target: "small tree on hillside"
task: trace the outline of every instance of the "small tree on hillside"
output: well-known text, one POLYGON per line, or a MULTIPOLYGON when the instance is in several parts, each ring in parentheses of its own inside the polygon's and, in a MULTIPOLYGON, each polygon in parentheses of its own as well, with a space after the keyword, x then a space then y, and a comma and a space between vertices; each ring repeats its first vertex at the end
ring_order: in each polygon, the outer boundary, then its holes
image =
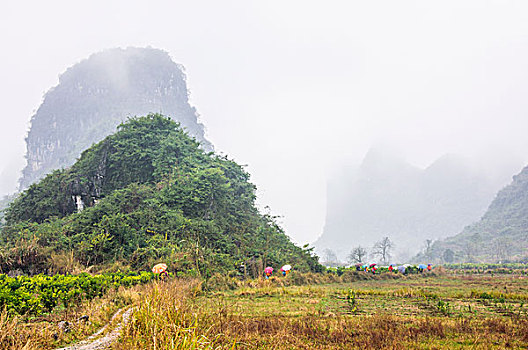
POLYGON ((394 248, 394 243, 388 238, 390 237, 384 237, 379 241, 374 244, 372 251, 373 255, 380 257, 381 260, 384 265, 387 264, 391 257, 391 253, 393 246, 394 248))
POLYGON ((482 238, 481 236, 478 232, 474 234, 470 238, 473 251, 472 255, 474 256, 478 256, 481 252, 482 238))
POLYGON ((364 248, 360 246, 353 248, 349 255, 348 254, 347 260, 350 264, 357 263, 362 263, 366 260, 367 254, 367 250, 364 248))
POLYGON ((496 258, 499 263, 503 262, 510 254, 511 256, 512 246, 511 241, 506 238, 499 238, 494 241, 492 247, 493 245, 494 254, 496 258))
POLYGON ((467 240, 462 244, 462 248, 464 259, 463 263, 464 262, 474 262, 474 245, 471 241, 467 240))

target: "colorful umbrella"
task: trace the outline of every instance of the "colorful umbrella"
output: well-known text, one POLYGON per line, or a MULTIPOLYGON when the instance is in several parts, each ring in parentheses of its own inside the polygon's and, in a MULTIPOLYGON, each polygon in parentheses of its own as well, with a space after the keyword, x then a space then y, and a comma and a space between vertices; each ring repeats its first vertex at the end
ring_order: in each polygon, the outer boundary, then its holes
POLYGON ((268 266, 268 267, 265 268, 264 271, 266 274, 271 274, 273 272, 273 268, 268 266))
POLYGON ((292 266, 291 268, 291 265, 284 265, 281 269, 281 271, 287 271, 291 270, 292 266))
POLYGON ((163 263, 159 263, 152 268, 152 272, 158 274, 160 274, 167 270, 167 265, 163 263))

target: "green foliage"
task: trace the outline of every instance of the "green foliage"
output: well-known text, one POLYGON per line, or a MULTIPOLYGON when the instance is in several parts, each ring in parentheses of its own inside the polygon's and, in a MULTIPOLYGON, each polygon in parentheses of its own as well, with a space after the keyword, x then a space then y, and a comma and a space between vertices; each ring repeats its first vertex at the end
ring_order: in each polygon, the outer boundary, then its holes
MULTIPOLYGON (((4 250, 9 252, 30 240, 38 251, 67 252, 73 251, 75 259, 84 266, 100 266, 118 262, 136 269, 145 269, 162 260, 167 262, 175 273, 208 278, 214 274, 235 271, 241 275, 258 276, 266 264, 279 268, 287 263, 302 271, 323 271, 312 249, 297 247, 290 241, 273 217, 260 214, 255 206, 255 186, 249 182, 249 175, 241 166, 230 160, 201 150, 198 143, 187 136, 177 123, 165 117, 156 114, 130 120, 119 126, 119 131, 84 152, 78 162, 70 168, 54 172, 21 194, 7 210, 6 225, 2 233, 4 250), (84 210, 77 212, 74 197, 83 199, 84 210), (246 267, 242 272, 240 266, 246 267)), ((0 266, 5 272, 16 267, 30 273, 27 264, 15 264, 16 259, 3 259, 0 254, 0 266)), ((39 272, 46 272, 45 261, 39 272)))
POLYGON ((147 282, 154 278, 155 274, 146 272, 136 273, 120 273, 96 275, 92 276, 86 273, 75 276, 58 274, 53 276, 38 275, 31 277, 22 276, 16 277, 9 277, 4 274, 0 274, 0 309, 6 309, 9 314, 21 314, 40 315, 52 311, 56 306, 61 305, 67 308, 77 304, 85 300, 89 300, 103 295, 111 288, 117 288, 121 286, 129 287, 138 284, 147 282))
POLYGON ((73 199, 67 197, 66 171, 62 170, 56 170, 44 178, 40 183, 32 185, 11 203, 6 212, 6 218, 7 224, 14 221, 21 221, 42 222, 48 218, 55 216, 60 217, 75 210, 73 199))
POLYGON ((450 303, 442 300, 438 300, 436 307, 439 312, 445 316, 449 316, 452 312, 450 303))
POLYGON ((444 264, 443 267, 447 269, 468 274, 481 274, 485 273, 490 274, 528 274, 528 266, 524 263, 458 263, 451 264, 444 264))
POLYGON ((346 297, 346 305, 349 313, 353 314, 357 312, 358 310, 357 302, 356 298, 356 294, 352 289, 348 289, 346 292, 345 299, 346 297))

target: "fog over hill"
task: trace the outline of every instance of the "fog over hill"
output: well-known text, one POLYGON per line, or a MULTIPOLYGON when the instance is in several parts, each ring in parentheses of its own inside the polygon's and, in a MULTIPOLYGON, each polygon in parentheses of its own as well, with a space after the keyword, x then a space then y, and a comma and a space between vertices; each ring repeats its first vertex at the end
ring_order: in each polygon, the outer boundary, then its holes
POLYGON ((168 54, 161 50, 150 48, 116 48, 97 53, 71 67, 60 76, 58 85, 47 92, 41 105, 31 120, 31 126, 26 140, 27 148, 27 164, 19 181, 22 190, 52 170, 72 165, 82 151, 115 131, 117 125, 131 116, 144 115, 153 112, 161 112, 177 121, 208 150, 212 150, 212 145, 204 138, 204 126, 199 123, 197 110, 189 104, 185 73, 182 66, 173 62, 168 54))
POLYGON ((528 256, 528 167, 525 167, 521 172, 514 176, 510 184, 498 192, 481 219, 466 228, 460 233, 455 236, 437 242, 433 245, 429 254, 435 261, 442 262, 498 262, 526 260, 528 256), (447 249, 451 251, 446 253, 447 249))
POLYGON ((458 233, 466 226, 479 219, 483 214, 497 191, 507 183, 518 162, 502 159, 486 164, 451 154, 443 156, 424 169, 409 164, 404 159, 389 152, 376 149, 370 149, 360 166, 343 171, 341 175, 333 178, 328 183, 327 217, 323 233, 315 243, 317 250, 322 253, 326 248, 334 250, 342 260, 353 248, 360 245, 368 249, 381 238, 387 236, 395 243, 394 251, 397 259, 407 259, 421 249, 426 239, 440 239, 458 233))

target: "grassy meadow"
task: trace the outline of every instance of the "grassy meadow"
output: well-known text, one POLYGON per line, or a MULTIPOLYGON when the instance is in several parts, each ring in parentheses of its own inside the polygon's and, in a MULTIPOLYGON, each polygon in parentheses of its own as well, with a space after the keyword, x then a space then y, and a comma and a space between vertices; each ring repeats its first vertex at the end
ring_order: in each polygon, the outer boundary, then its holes
MULTIPOLYGON (((134 308, 130 322, 123 327, 119 339, 112 345, 114 349, 426 349, 528 349, 528 277, 523 273, 456 273, 438 268, 431 273, 417 274, 406 276, 384 273, 374 276, 364 272, 348 271, 340 277, 335 274, 301 274, 294 271, 288 277, 274 276, 267 280, 262 279, 242 281, 225 276, 217 276, 209 280, 171 278, 165 281, 153 281, 147 284, 113 290, 103 296, 66 309, 58 308, 48 315, 8 317, 5 312, 0 315, 0 349, 55 349, 85 338, 109 322, 116 310, 134 308), (72 332, 64 333, 57 331, 57 325, 62 319, 72 323, 72 332), (90 315, 90 322, 85 324, 75 321, 83 314, 90 315)), ((117 317, 103 334, 111 331, 121 321, 117 317)))
POLYGON ((246 282, 231 290, 219 291, 205 291, 198 281, 174 281, 151 285, 143 295, 134 319, 125 330, 121 340, 114 348, 121 349, 325 349, 451 349, 528 348, 528 278, 520 275, 472 275, 432 274, 395 278, 372 278, 348 282, 342 281, 302 285, 292 285, 284 278, 246 282))

